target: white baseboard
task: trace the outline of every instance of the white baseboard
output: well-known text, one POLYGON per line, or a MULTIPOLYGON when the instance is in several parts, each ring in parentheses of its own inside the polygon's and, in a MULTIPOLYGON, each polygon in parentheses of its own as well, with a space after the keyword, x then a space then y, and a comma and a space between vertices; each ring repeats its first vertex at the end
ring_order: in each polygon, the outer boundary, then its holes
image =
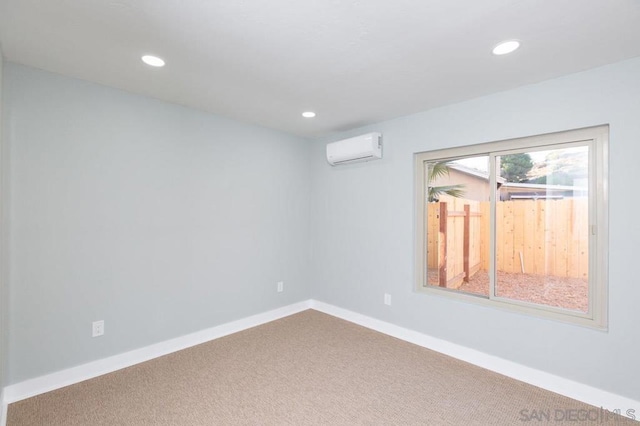
POLYGON ((635 400, 577 382, 475 350, 373 318, 315 300, 310 300, 310 308, 322 312, 411 343, 415 344, 518 380, 585 403, 612 411, 618 409, 623 416, 629 410, 633 410, 635 417, 640 419, 640 402, 635 400))
POLYGON ((0 412, 0 426, 6 426, 7 416, 8 402, 7 404, 4 400, 4 389, 0 390, 0 407, 1 405, 0 412))
MULTIPOLYGON (((98 360, 43 376, 38 377, 5 387, 3 399, 3 410, 8 404, 112 372, 171 353, 269 322, 309 309, 311 301, 304 301, 262 313, 162 342, 121 354, 98 360)), ((0 426, 5 426, 1 422, 0 426)))
POLYGON ((606 391, 580 383, 440 339, 315 300, 308 300, 221 325, 142 348, 18 383, 4 388, 0 397, 2 408, 0 426, 5 426, 7 405, 14 402, 105 374, 250 328, 303 311, 310 308, 391 336, 441 353, 504 375, 597 407, 602 407, 611 411, 620 409, 623 416, 628 410, 634 410, 636 417, 640 417, 640 402, 606 391))

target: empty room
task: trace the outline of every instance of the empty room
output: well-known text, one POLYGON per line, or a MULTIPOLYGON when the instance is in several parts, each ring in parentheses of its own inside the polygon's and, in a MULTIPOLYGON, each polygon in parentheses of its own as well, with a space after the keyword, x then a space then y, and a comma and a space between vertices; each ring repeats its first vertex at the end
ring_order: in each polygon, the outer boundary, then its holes
POLYGON ((421 0, 249 1, 193 0, 0 0, 0 426, 225 425, 412 425, 635 424, 640 418, 640 276, 635 271, 640 234, 634 185, 640 162, 640 0, 421 0))

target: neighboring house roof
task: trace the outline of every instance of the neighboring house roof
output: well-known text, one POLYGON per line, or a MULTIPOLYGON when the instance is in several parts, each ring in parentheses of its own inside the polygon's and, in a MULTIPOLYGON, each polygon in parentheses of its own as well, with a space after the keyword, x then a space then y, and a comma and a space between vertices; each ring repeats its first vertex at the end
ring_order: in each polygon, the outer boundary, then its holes
POLYGON ((556 185, 540 184, 518 183, 507 182, 502 185, 506 188, 511 188, 534 189, 549 190, 572 191, 587 191, 588 189, 587 187, 566 185, 556 185))
MULTIPOLYGON (((452 169, 453 169, 466 174, 484 179, 484 180, 489 181, 489 173, 484 171, 472 168, 458 164, 451 163, 447 165, 452 169)), ((502 177, 497 177, 497 184, 503 184, 507 181, 502 177)))
POLYGON ((588 188, 584 186, 558 185, 521 183, 513 183, 509 182, 502 185, 500 189, 502 198, 506 200, 525 199, 560 199, 586 196, 588 192, 588 188))

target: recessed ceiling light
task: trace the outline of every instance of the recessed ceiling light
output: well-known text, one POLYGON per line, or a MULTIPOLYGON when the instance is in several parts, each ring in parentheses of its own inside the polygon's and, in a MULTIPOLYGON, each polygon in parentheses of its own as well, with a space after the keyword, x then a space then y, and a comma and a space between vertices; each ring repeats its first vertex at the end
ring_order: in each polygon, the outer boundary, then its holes
POLYGON ((307 111, 302 113, 302 116, 306 118, 312 118, 316 116, 316 114, 315 112, 307 111))
POLYGON ((516 40, 507 40, 509 41, 504 41, 495 46, 492 52, 495 55, 504 55, 510 53, 514 51, 520 47, 520 42, 516 40))
POLYGON ((162 67, 165 65, 165 61, 162 59, 158 57, 151 55, 145 55, 141 57, 142 61, 148 65, 155 67, 162 67))

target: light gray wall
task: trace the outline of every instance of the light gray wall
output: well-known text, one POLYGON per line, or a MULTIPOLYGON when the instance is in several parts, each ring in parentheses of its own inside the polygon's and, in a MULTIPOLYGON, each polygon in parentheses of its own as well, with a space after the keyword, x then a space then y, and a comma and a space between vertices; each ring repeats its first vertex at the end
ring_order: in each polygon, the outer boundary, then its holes
POLYGON ((5 386, 7 363, 7 346, 8 332, 7 328, 8 306, 8 300, 6 272, 5 257, 5 219, 4 204, 3 200, 5 179, 4 178, 5 171, 4 162, 4 141, 2 129, 2 124, 3 108, 2 104, 3 96, 3 76, 4 62, 2 49, 0 45, 0 390, 5 386))
POLYGON ((637 359, 640 348, 640 286, 635 271, 640 233, 637 197, 631 189, 637 180, 640 157, 640 58, 605 67, 354 130, 338 136, 334 140, 371 131, 382 131, 384 140, 384 159, 376 162, 332 168, 324 160, 324 143, 315 143, 312 152, 312 193, 311 216, 313 257, 311 275, 314 295, 316 299, 599 388, 640 400, 640 364, 637 359), (414 196, 413 153, 440 148, 459 146, 597 125, 610 123, 610 329, 604 332, 413 292, 414 196), (382 304, 385 291, 392 295, 392 307, 382 304))
POLYGON ((10 210, 10 384, 144 346, 309 298, 309 144, 306 140, 124 92, 14 64, 5 63, 4 134, 10 149, 10 192, 7 198, 10 210), (105 319, 105 336, 91 338, 91 321, 105 319), (276 281, 285 282, 285 292, 276 293, 276 281))

